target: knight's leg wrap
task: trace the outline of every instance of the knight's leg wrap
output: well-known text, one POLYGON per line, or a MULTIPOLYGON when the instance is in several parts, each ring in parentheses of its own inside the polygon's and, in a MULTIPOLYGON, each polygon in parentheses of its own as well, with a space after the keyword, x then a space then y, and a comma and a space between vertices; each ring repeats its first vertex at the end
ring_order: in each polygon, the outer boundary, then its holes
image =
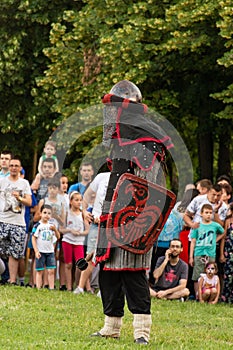
POLYGON ((133 326, 134 330, 134 339, 137 339, 142 337, 147 341, 149 341, 150 331, 151 326, 152 322, 152 318, 150 314, 134 314, 133 326))
POLYGON ((117 338, 121 337, 120 336, 120 331, 122 323, 122 317, 115 317, 105 316, 105 320, 104 327, 98 332, 103 336, 117 338))

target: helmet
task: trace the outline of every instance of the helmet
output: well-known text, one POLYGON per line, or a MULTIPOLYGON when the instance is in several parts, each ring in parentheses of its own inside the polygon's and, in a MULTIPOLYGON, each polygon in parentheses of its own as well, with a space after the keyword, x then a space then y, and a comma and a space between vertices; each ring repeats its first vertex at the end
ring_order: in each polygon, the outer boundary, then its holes
POLYGON ((110 91, 110 94, 113 94, 119 97, 126 98, 133 101, 137 102, 141 102, 142 100, 142 96, 140 91, 138 87, 133 83, 127 80, 123 80, 114 85, 110 91))

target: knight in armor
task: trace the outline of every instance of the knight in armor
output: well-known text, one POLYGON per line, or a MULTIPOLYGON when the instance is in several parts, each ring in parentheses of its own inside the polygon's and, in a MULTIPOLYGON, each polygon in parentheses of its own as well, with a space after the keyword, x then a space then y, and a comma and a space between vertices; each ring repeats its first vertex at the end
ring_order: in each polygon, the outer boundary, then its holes
MULTIPOLYGON (((129 81, 123 80, 113 86, 109 94, 105 95, 102 99, 104 106, 103 144, 110 149, 110 160, 111 174, 102 211, 96 255, 96 262, 100 264, 99 283, 105 319, 104 327, 92 336, 119 338, 124 312, 125 297, 129 308, 133 314, 134 342, 140 344, 148 344, 152 320, 151 315, 151 302, 148 281, 146 273, 150 266, 153 242, 146 246, 147 241, 154 241, 147 234, 150 230, 146 224, 150 221, 158 221, 161 225, 161 218, 162 212, 152 203, 144 209, 149 197, 148 193, 143 197, 146 181, 161 185, 165 184, 164 177, 165 151, 173 146, 170 139, 159 126, 146 116, 147 106, 142 103, 142 94, 136 85, 129 81), (117 186, 121 177, 128 175, 129 180, 136 178, 133 187, 130 182, 124 190, 127 195, 123 196, 117 186), (121 209, 117 210, 112 208, 114 200, 125 199, 131 190, 132 202, 121 204, 121 209), (131 239, 133 243, 124 240, 122 228, 127 220, 128 235, 137 235, 131 239), (133 222, 133 216, 137 211, 141 214, 133 222), (156 210, 160 213, 154 218, 156 210), (119 238, 119 244, 115 242, 119 238), (126 211, 132 209, 131 213, 126 211)), ((158 226, 153 230, 158 232, 158 226)))

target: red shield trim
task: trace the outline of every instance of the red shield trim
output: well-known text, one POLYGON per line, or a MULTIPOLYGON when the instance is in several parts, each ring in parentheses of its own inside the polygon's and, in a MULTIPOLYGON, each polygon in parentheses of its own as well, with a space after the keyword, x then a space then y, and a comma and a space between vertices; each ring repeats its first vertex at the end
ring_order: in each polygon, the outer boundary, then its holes
POLYGON ((176 198, 175 194, 167 189, 131 174, 126 173, 120 177, 115 190, 108 217, 106 231, 107 237, 113 244, 133 253, 138 254, 143 254, 150 250, 154 243, 157 239, 171 211, 175 204, 176 198))

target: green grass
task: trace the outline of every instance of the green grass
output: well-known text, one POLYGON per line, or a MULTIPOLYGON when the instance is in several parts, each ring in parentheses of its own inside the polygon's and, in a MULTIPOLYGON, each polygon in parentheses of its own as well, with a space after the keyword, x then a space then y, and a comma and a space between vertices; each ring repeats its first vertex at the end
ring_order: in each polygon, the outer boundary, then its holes
MULTIPOLYGON (((0 286, 0 349, 82 349, 140 349, 144 347, 133 343, 132 315, 126 307, 120 340, 91 338, 90 334, 102 328, 104 318, 101 300, 95 296, 87 294, 81 296, 66 292, 52 291, 9 286, 0 286)), ((145 348, 155 350, 159 349, 170 350, 184 349, 191 350, 215 350, 233 349, 233 307, 224 304, 212 305, 201 304, 189 301, 187 302, 152 300, 152 315, 153 323, 151 331, 150 344, 145 348)))

